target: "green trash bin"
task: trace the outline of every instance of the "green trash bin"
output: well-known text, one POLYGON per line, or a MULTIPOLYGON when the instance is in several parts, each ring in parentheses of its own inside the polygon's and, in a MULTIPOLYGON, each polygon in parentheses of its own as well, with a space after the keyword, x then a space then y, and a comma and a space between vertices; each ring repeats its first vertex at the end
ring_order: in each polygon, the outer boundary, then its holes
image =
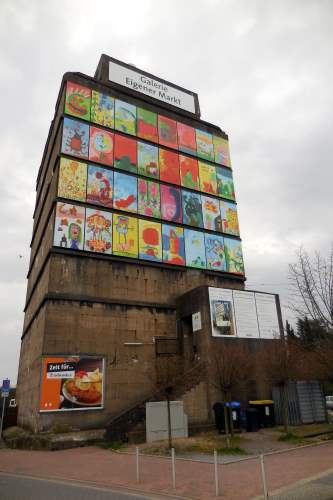
POLYGON ((258 419, 259 427, 272 427, 275 425, 274 404, 274 400, 253 400, 249 402, 249 407, 254 408, 258 410, 258 419))

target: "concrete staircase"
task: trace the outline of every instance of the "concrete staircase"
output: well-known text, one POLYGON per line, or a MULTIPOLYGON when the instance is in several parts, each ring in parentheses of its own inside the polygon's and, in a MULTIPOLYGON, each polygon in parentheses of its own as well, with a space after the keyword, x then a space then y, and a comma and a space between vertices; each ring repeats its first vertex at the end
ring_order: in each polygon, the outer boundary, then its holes
MULTIPOLYGON (((146 413, 145 406, 147 402, 166 400, 166 388, 162 387, 144 399, 139 401, 110 420, 106 427, 106 439, 110 441, 121 441, 127 439, 127 433, 138 427, 143 427, 146 413)), ((172 391, 170 395, 171 400, 179 399, 200 384, 206 377, 206 364, 202 362, 196 362, 190 369, 176 376, 168 383, 168 387, 172 387, 172 391)))

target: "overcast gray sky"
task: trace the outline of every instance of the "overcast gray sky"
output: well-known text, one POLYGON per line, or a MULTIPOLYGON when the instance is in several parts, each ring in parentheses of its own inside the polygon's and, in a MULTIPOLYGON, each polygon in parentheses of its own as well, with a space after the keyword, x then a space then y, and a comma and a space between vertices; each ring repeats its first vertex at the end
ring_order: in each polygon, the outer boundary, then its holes
POLYGON ((2 121, 0 138, 1 168, 0 198, 2 243, 0 247, 0 379, 8 376, 15 382, 16 377, 23 317, 35 193, 35 181, 63 73, 75 70, 93 76, 101 53, 108 54, 198 93, 203 119, 219 125, 229 134, 246 270, 249 288, 280 293, 283 305, 288 303, 287 265, 294 260, 295 250, 302 244, 310 251, 327 252, 331 240, 333 129, 333 0, 243 0, 208 0, 130 1, 0 0, 0 82, 2 121))

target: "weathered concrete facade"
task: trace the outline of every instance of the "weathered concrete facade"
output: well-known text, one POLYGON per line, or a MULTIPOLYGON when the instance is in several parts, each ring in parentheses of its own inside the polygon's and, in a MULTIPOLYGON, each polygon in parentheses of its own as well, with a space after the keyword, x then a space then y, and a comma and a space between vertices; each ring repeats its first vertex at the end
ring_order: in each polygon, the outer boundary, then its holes
MULTIPOLYGON (((245 278, 222 273, 170 266, 101 255, 82 253, 53 247, 54 215, 57 191, 65 83, 69 80, 101 90, 105 90, 105 73, 97 80, 74 72, 64 76, 37 180, 37 191, 24 323, 17 390, 19 424, 37 431, 48 429, 56 423, 65 423, 77 428, 103 427, 115 416, 151 395, 155 391, 157 373, 156 338, 178 338, 181 342, 179 374, 184 373, 193 366, 193 338, 187 346, 187 330, 191 335, 190 314, 198 310, 202 312, 203 326, 196 352, 201 360, 207 360, 211 349, 209 307, 207 299, 203 305, 201 292, 187 311, 181 296, 199 287, 207 291, 207 286, 243 289, 245 278), (83 412, 39 413, 39 405, 42 357, 54 355, 76 355, 103 356, 105 361, 104 409, 83 412)), ((206 379, 182 394, 190 422, 208 422, 211 418, 211 406, 213 395, 206 379)), ((125 99, 130 95, 137 104, 155 109, 159 106, 149 98, 138 97, 136 93, 122 91, 116 86, 109 85, 115 95, 125 99)), ((205 131, 215 128, 184 111, 182 118, 185 123, 195 124, 205 131)), ((160 105, 162 112, 171 118, 180 115, 174 108, 160 105)))

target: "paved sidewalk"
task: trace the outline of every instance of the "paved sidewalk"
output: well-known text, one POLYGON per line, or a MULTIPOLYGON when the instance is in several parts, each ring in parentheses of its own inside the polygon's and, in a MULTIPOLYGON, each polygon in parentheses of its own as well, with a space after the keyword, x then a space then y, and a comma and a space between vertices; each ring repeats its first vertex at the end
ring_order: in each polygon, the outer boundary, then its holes
MULTIPOLYGON (((0 449, 0 471, 43 478, 53 478, 77 482, 84 482, 105 487, 121 487, 146 493, 146 497, 150 498, 148 492, 187 497, 194 499, 215 499, 214 472, 214 464, 184 460, 176 460, 176 491, 172 487, 171 464, 169 459, 156 457, 140 456, 140 484, 135 481, 135 455, 113 452, 95 447, 88 447, 61 451, 48 452, 4 449, 0 449)), ((304 447, 292 451, 265 456, 268 490, 273 491, 333 468, 333 441, 318 446, 304 447)), ((259 458, 252 459, 218 466, 223 499, 246 500, 262 494, 259 458)))

